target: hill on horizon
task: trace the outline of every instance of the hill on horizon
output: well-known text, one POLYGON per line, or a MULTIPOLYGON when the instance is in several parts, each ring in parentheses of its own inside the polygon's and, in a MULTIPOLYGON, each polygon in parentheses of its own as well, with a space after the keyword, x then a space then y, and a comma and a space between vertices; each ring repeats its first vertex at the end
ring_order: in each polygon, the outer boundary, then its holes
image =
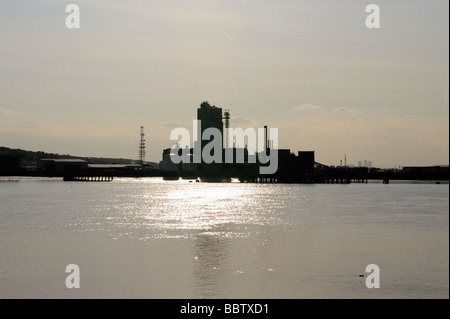
MULTIPOLYGON (((75 156, 67 154, 48 153, 41 151, 30 151, 19 149, 14 149, 6 147, 0 146, 0 167, 9 167, 13 166, 21 168, 25 168, 27 166, 36 166, 39 159, 60 159, 64 158, 71 159, 79 159, 86 160, 90 164, 134 164, 138 162, 137 160, 118 158, 89 157, 83 156, 75 156)), ((147 163, 157 167, 158 163, 148 162, 147 163)))

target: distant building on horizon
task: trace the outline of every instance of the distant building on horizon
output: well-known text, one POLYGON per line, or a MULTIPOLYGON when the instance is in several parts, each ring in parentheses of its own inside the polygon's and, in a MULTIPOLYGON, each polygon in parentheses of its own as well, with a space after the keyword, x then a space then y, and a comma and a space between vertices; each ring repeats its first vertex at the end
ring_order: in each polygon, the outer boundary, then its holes
POLYGON ((372 168, 372 161, 364 160, 364 167, 371 168, 372 168))
POLYGON ((365 159, 364 162, 360 161, 358 161, 358 165, 356 166, 360 167, 363 167, 372 168, 372 161, 369 161, 365 159))

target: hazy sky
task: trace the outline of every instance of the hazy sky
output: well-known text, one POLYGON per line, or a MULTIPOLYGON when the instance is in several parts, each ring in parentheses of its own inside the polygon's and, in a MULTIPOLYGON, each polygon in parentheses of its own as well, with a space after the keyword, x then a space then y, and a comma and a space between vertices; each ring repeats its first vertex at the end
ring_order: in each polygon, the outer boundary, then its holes
POLYGON ((191 130, 197 107, 204 101, 231 111, 231 127, 270 127, 279 128, 279 147, 294 150, 315 150, 317 162, 335 165, 347 154, 347 162, 356 164, 358 160, 372 160, 375 166, 449 164, 449 104, 448 100, 449 4, 448 0, 391 0, 387 1, 335 0, 208 0, 199 1, 175 0, 73 0, 0 0, 0 146, 83 156, 138 158, 139 132, 141 124, 145 127, 147 142, 147 160, 160 161, 162 149, 172 146, 169 136, 172 129, 181 125, 191 130), (365 27, 366 5, 377 3, 381 11, 381 29, 369 29, 365 27), (65 7, 71 3, 79 4, 81 15, 81 29, 67 29, 65 7))

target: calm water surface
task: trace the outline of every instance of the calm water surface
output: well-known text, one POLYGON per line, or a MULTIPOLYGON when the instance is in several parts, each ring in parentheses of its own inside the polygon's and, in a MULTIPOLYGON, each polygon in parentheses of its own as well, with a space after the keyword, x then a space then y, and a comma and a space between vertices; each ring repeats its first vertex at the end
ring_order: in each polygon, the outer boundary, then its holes
POLYGON ((449 186, 429 184, 396 184, 304 185, 227 183, 191 183, 187 181, 163 181, 159 179, 117 179, 108 183, 64 182, 58 179, 0 178, 0 298, 449 298, 449 186), (367 289, 363 275, 368 264, 376 264, 380 267, 381 288, 367 289), (67 264, 77 264, 80 268, 80 289, 68 289, 65 285, 67 264))

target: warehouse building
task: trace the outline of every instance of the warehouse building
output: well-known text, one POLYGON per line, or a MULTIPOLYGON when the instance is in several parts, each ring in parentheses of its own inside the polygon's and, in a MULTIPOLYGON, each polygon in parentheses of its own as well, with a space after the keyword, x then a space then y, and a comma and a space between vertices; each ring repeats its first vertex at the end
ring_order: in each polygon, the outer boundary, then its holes
POLYGON ((37 170, 52 173, 59 173, 75 171, 88 170, 88 164, 85 160, 77 159, 39 159, 37 165, 37 170))

